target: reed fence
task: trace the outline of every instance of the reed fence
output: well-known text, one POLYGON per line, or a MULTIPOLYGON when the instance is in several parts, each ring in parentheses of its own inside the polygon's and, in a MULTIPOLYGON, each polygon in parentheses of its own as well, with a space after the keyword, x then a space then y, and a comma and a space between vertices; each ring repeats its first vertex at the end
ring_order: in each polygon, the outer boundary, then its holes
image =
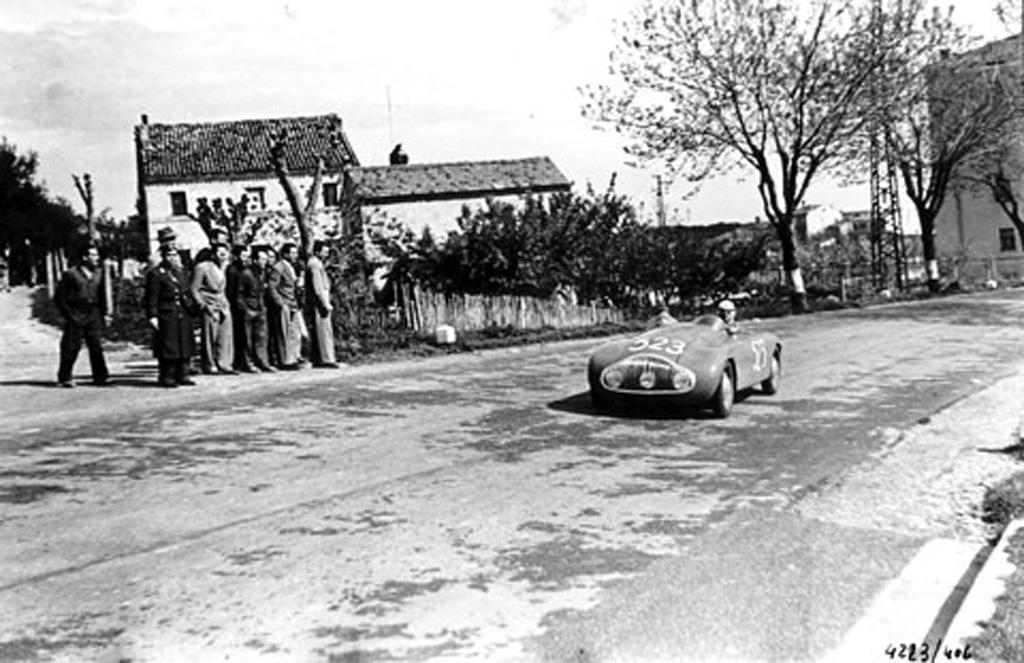
POLYGON ((622 312, 616 309, 599 307, 595 305, 576 305, 557 299, 541 299, 517 296, 450 295, 428 292, 413 288, 406 304, 404 313, 410 327, 416 330, 430 331, 441 325, 450 325, 460 331, 480 330, 495 327, 510 327, 518 329, 561 328, 580 327, 608 323, 621 323, 624 319, 622 312))

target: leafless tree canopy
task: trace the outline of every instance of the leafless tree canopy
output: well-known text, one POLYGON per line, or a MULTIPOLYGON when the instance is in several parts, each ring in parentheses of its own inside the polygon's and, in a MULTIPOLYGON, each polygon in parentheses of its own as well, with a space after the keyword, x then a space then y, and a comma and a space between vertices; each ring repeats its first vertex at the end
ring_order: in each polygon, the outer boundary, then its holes
POLYGON ((792 214, 801 204, 811 182, 824 171, 840 167, 863 146, 862 137, 870 121, 875 79, 884 71, 885 54, 903 40, 922 4, 921 0, 882 2, 878 12, 871 2, 848 0, 812 0, 800 3, 771 0, 649 0, 620 25, 619 41, 611 57, 612 83, 586 88, 585 116, 612 125, 631 140, 629 152, 642 162, 662 161, 674 175, 694 184, 740 167, 754 173, 765 213, 780 237, 785 265, 791 271, 799 269, 792 241, 792 214))

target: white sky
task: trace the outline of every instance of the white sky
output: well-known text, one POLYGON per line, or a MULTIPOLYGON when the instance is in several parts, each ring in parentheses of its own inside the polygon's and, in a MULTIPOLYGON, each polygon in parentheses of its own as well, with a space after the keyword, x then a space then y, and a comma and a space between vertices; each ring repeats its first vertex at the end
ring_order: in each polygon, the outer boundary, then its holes
MULTIPOLYGON (((602 191, 615 171, 619 190, 652 207, 655 172, 629 168, 613 131, 597 131, 581 115, 579 86, 604 80, 615 20, 624 17, 634 0, 63 0, 0 0, 0 133, 24 151, 33 150, 40 156, 40 174, 50 190, 81 208, 70 174, 92 173, 97 209, 109 208, 117 218, 133 213, 136 187, 132 129, 143 112, 158 124, 337 113, 363 165, 385 164, 392 144, 400 141, 414 163, 549 155, 580 190, 589 182, 602 191)), ((667 191, 667 209, 694 223, 751 219, 761 211, 753 184, 733 179, 706 184, 698 195, 684 200, 681 186, 667 191)), ((956 15, 986 38, 1005 35, 991 10, 996 0, 955 0, 956 15)), ((850 210, 868 208, 867 188, 821 185, 811 190, 806 201, 850 210)))

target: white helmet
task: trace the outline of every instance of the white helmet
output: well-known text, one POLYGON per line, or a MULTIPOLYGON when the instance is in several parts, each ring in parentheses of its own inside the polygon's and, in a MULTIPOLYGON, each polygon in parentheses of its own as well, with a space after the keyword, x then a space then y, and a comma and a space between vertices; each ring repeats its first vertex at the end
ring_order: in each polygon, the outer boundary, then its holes
POLYGON ((735 311, 736 307, 732 301, 727 299, 721 301, 718 305, 718 310, 729 311, 735 311))

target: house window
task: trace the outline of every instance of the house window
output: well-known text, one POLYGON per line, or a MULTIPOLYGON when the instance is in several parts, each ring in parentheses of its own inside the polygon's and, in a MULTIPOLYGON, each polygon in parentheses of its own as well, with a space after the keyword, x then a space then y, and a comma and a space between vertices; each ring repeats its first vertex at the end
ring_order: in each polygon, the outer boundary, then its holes
POLYGON ((338 185, 335 183, 323 183, 323 203, 325 207, 336 207, 338 204, 338 185))
POLYGON ((186 193, 181 191, 170 192, 171 214, 175 216, 184 216, 188 214, 186 193))
POLYGON ((265 209, 265 191, 264 187, 247 187, 245 190, 245 194, 247 198, 247 212, 253 212, 265 209))
POLYGON ((1014 229, 1010 228, 1001 228, 999 231, 999 237, 1000 251, 1005 252, 1011 252, 1016 251, 1016 233, 1014 229))

